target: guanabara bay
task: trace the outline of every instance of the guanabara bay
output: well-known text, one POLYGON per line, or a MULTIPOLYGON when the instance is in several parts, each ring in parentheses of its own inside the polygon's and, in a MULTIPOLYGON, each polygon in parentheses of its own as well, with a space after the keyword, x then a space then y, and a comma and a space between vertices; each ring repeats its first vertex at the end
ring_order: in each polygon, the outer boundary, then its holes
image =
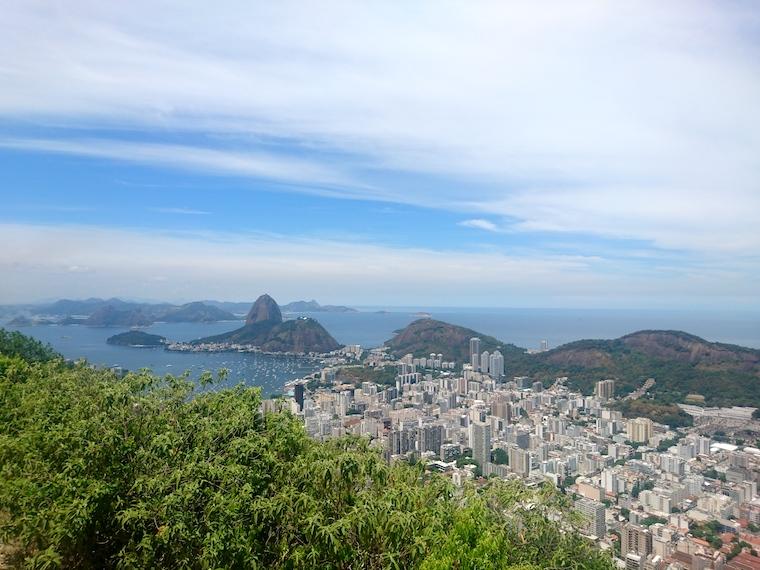
POLYGON ((760 570, 760 0, 548 0, 390 1, 8 0, 0 3, 0 569, 138 570, 760 570))

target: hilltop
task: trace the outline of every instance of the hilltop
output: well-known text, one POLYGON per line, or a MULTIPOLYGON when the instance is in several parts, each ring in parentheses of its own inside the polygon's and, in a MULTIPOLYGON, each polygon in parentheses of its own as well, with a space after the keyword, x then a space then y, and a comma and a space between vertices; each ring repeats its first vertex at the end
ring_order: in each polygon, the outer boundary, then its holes
POLYGON ((284 322, 279 307, 272 297, 266 294, 259 297, 249 311, 244 326, 230 332, 195 340, 192 344, 221 343, 231 343, 253 345, 267 352, 325 353, 339 348, 340 344, 314 319, 302 317, 284 322))
POLYGON ((433 352, 441 353, 462 363, 469 361, 469 339, 474 336, 481 338, 481 350, 500 349, 505 359, 505 370, 508 376, 528 376, 549 384, 555 377, 568 376, 571 384, 587 394, 592 393, 596 381, 609 378, 617 379, 617 394, 630 393, 650 377, 657 379, 651 393, 659 400, 667 403, 682 402, 688 394, 702 394, 707 405, 760 405, 760 350, 712 342, 681 331, 643 330, 612 340, 582 340, 566 344, 538 354, 529 354, 525 350, 470 329, 431 319, 421 319, 413 322, 385 343, 397 357, 410 352, 419 357, 433 352))

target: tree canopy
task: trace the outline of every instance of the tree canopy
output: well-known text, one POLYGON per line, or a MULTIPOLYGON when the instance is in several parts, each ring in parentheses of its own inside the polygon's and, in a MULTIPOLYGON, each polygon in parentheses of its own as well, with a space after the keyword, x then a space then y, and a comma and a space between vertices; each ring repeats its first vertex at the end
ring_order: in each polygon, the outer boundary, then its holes
POLYGON ((19 352, 4 357, 5 366, 0 371, 0 541, 18 545, 21 561, 32 567, 131 568, 452 568, 612 568, 610 558, 576 533, 568 499, 550 484, 530 489, 518 481, 490 481, 484 486, 458 489, 442 476, 425 472, 423 465, 387 464, 366 439, 345 436, 322 443, 309 438, 297 418, 286 412, 261 414, 260 389, 244 387, 195 393, 194 383, 185 377, 157 377, 144 370, 120 378, 106 370, 37 358, 24 359, 19 352))

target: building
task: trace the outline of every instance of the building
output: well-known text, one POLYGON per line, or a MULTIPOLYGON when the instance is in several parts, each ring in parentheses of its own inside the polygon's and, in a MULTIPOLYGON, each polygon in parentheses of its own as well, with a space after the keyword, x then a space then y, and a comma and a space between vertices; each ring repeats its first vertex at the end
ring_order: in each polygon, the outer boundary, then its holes
POLYGON ((297 383, 294 387, 294 399, 298 406, 298 411, 303 411, 304 401, 304 395, 305 391, 303 383, 297 383))
POLYGON ((615 381, 611 379, 609 380, 603 380, 596 383, 595 394, 598 398, 604 401, 610 400, 614 397, 615 387, 615 381))
POLYGON ((485 373, 489 373, 490 359, 490 353, 487 351, 483 351, 480 357, 480 368, 481 372, 485 373))
POLYGON ((606 536, 605 507, 601 502, 583 498, 576 501, 575 506, 578 511, 584 516, 585 522, 583 530, 586 534, 601 539, 606 536))
POLYGON ((627 431, 629 440, 640 443, 648 443, 652 436, 653 430, 653 423, 651 419, 645 418, 636 418, 627 422, 627 431))
POLYGON ((476 337, 470 338, 470 362, 472 366, 475 371, 479 370, 480 366, 480 339, 476 337))
POLYGON ((627 562, 628 555, 632 555, 640 557, 644 559, 653 552, 653 544, 652 535, 648 528, 634 524, 625 524, 621 529, 621 557, 627 562))
POLYGON ((444 437, 444 427, 441 425, 424 425, 417 428, 417 447, 419 452, 422 453, 428 451, 434 452, 437 455, 439 455, 444 437))
POLYGON ((531 468, 531 458, 529 452, 519 448, 513 447, 509 449, 508 455, 510 470, 524 478, 529 476, 531 468))
POLYGON ((486 463, 490 462, 491 450, 491 427, 488 423, 477 421, 473 421, 470 426, 471 432, 471 443, 473 458, 483 470, 485 469, 486 463))
POLYGON ((489 372, 492 377, 497 380, 501 379, 504 375, 504 358, 500 351, 496 350, 490 356, 489 372))

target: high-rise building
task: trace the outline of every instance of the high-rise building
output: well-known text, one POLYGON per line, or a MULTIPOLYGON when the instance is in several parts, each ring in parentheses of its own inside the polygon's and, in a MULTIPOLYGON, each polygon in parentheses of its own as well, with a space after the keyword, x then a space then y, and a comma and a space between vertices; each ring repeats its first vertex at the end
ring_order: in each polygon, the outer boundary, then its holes
POLYGON ((492 377, 497 380, 501 379, 504 375, 504 358, 501 352, 496 349, 490 357, 489 372, 492 377))
POLYGON ((484 471, 487 463, 490 462, 491 452, 491 427, 488 423, 477 421, 473 421, 470 426, 471 432, 471 443, 473 458, 484 471))
POLYGON ((531 457, 528 451, 515 447, 511 447, 509 450, 508 455, 510 470, 524 478, 529 476, 531 468, 531 457))
POLYGON ((441 425, 425 425, 417 427, 417 448, 420 453, 430 451, 439 454, 444 437, 444 427, 441 425))
POLYGON ((652 420, 648 418, 635 418, 627 422, 627 428, 628 438, 632 441, 642 443, 647 443, 652 436, 653 426, 652 420))
POLYGON ((480 358, 480 368, 481 372, 485 373, 489 373, 490 359, 490 353, 487 351, 483 351, 480 358))
POLYGON ((602 400, 609 400, 614 397, 615 387, 615 381, 611 379, 607 380, 603 380, 596 383, 595 395, 602 400))
POLYGON ((645 558, 653 552, 653 544, 652 535, 648 528, 633 524, 625 524, 621 530, 621 556, 624 560, 630 554, 636 555, 645 558))
POLYGON ((470 338, 470 362, 474 370, 477 371, 480 367, 480 339, 476 337, 470 338))
POLYGON ((575 504, 576 508, 584 517, 584 530, 586 534, 594 536, 601 539, 605 537, 606 533, 605 510, 605 506, 601 503, 594 500, 586 499, 579 499, 575 504))
POLYGON ((304 393, 305 391, 303 383, 299 383, 294 385, 294 398, 298 406, 299 411, 303 411, 304 399, 304 393))

